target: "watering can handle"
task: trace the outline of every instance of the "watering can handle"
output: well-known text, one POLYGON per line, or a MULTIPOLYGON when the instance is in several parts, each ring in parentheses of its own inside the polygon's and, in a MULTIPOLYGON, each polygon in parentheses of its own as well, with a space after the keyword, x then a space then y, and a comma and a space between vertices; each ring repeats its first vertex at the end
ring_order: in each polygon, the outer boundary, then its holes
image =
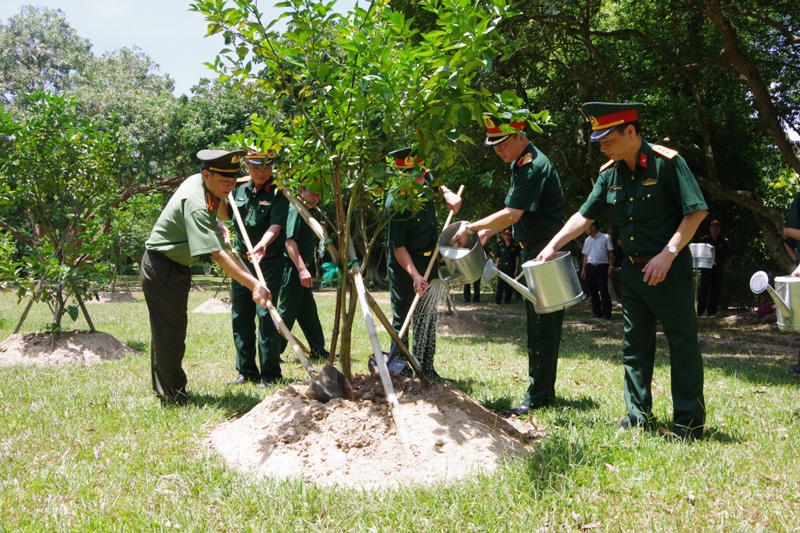
MULTIPOLYGON (((402 339, 407 331, 411 321, 411 319, 420 299, 420 295, 416 294, 414 299, 398 335, 402 339)), ((424 275, 424 279, 427 280, 431 272, 439 253, 438 239, 436 245, 424 275)), ((444 227, 449 226, 454 214, 453 210, 450 210, 444 225, 444 227)), ((459 188, 456 194, 460 198, 464 189, 463 183, 459 188)))

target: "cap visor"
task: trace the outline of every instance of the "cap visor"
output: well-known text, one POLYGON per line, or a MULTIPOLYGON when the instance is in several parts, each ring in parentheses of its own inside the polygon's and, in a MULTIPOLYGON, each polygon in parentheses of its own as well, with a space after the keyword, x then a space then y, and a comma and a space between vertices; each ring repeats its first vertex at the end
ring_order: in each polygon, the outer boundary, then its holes
POLYGON ((617 126, 597 131, 593 131, 590 138, 590 142, 597 142, 604 138, 617 128, 615 127, 617 126))
POLYGON ((498 137, 487 137, 485 140, 485 146, 489 147, 490 146, 495 146, 500 144, 509 138, 510 135, 504 135, 506 136, 498 137))

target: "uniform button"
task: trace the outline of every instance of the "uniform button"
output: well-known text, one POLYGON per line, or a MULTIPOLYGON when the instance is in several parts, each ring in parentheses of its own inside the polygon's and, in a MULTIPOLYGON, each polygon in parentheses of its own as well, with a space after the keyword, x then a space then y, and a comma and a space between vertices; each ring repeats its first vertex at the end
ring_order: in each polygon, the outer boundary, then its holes
POLYGON ((631 235, 630 240, 633 241, 634 239, 633 235, 632 237, 631 235))
POLYGON ((647 198, 650 198, 652 196, 649 194, 647 194, 647 198))
POLYGON ((635 219, 632 217, 630 217, 629 220, 632 221, 635 219))
POLYGON ((630 202, 634 201, 634 199, 632 196, 630 199, 629 197, 629 201, 632 201, 630 202))

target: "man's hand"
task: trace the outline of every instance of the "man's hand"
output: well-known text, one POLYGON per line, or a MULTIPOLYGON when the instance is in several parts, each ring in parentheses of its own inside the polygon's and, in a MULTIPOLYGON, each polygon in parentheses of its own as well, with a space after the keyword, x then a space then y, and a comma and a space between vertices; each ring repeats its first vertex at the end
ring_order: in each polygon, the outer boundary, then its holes
POLYGON ((227 227, 219 220, 217 220, 216 223, 218 229, 226 246, 230 248, 231 246, 230 233, 227 227))
POLYGON ((414 291, 421 296, 424 294, 428 287, 428 281, 422 276, 417 273, 417 274, 413 276, 413 281, 414 291))
POLYGON ((298 271, 300 280, 302 286, 308 288, 313 288, 313 279, 309 271, 305 268, 298 271))
POLYGON ((462 203, 462 199, 458 195, 453 192, 448 190, 448 191, 444 193, 443 198, 445 202, 449 209, 455 213, 459 213, 458 212, 462 203))
POLYGON ((538 255, 535 260, 538 262, 545 262, 550 260, 554 258, 557 252, 549 243, 538 255))
POLYGON ((459 230, 453 237, 451 240, 451 244, 455 245, 458 247, 466 247, 469 241, 470 236, 466 228, 469 226, 465 224, 459 230))
POLYGON ((791 274, 792 277, 800 277, 800 265, 798 265, 798 266, 791 274))
POLYGON ((263 307, 267 307, 267 301, 271 299, 271 293, 267 287, 259 283, 254 288, 252 294, 252 298, 255 303, 263 307))
POLYGON ((647 263, 642 271, 644 273, 644 277, 643 281, 649 285, 653 286, 665 280, 665 279, 674 259, 674 255, 665 249, 662 252, 655 256, 647 263))
POLYGON ((261 261, 266 253, 266 247, 262 240, 255 245, 253 249, 252 254, 248 254, 248 257, 253 264, 256 265, 261 261))

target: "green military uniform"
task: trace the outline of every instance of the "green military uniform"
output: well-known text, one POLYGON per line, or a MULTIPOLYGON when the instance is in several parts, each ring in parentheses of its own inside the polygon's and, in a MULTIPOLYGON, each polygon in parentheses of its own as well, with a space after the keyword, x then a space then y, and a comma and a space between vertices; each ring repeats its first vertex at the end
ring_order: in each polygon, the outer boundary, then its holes
MULTIPOLYGON (((702 316, 707 310, 709 316, 714 316, 717 312, 724 283, 725 266, 733 254, 732 248, 729 240, 720 234, 717 240, 710 234, 701 238, 698 242, 711 245, 715 248, 714 265, 710 268, 700 268, 700 280, 698 290, 697 315, 702 316)), ((720 223, 717 219, 710 224, 720 223)))
POLYGON ((624 385, 628 424, 648 426, 652 418, 652 394, 651 389, 656 343, 656 322, 661 323, 670 348, 671 378, 675 428, 680 436, 701 437, 705 418, 705 403, 703 393, 703 362, 698 343, 691 256, 687 246, 674 260, 664 281, 652 286, 645 283, 642 271, 649 258, 661 252, 674 234, 685 215, 707 208, 696 181, 684 160, 674 151, 642 142, 635 171, 631 171, 623 161, 605 164, 601 171, 592 193, 580 209, 580 214, 589 219, 597 219, 610 211, 613 222, 619 226, 624 256, 621 266, 622 298, 624 324, 623 361, 625 376, 624 385))
MULTIPOLYGON (((517 258, 521 256, 521 249, 513 240, 507 245, 504 241, 500 241, 496 248, 496 254, 497 259, 496 264, 498 270, 513 278, 516 276, 517 258)), ((515 291, 509 284, 502 279, 498 277, 495 298, 495 304, 501 304, 501 302, 510 303, 512 296, 515 291)))
MULTIPOLYGON (((510 188, 505 201, 506 207, 524 211, 521 217, 512 227, 514 240, 522 246, 520 264, 534 259, 564 224, 564 199, 559 177, 551 162, 540 150, 529 144, 516 162, 511 164, 512 175, 510 188)), ((531 302, 525 299, 527 327, 527 348, 529 364, 529 385, 522 405, 533 409, 544 406, 554 401, 558 358, 564 314, 564 310, 543 314, 537 314, 531 302)))
MULTIPOLYGON (((151 369, 153 389, 162 400, 188 402, 186 391, 187 377, 182 367, 188 321, 187 308, 191 281, 190 266, 198 262, 201 255, 223 250, 225 245, 216 226, 217 210, 220 200, 210 193, 201 174, 195 174, 184 181, 177 189, 160 215, 145 245, 145 250, 140 267, 143 293, 147 304, 151 327, 151 369)), ((206 168, 213 167, 214 171, 234 178, 240 167, 239 161, 243 151, 229 152, 202 150, 197 155, 206 168)))
MULTIPOLYGON (((311 352, 318 357, 328 357, 322 326, 319 319, 318 312, 312 289, 303 286, 300 281, 299 271, 286 252, 278 310, 289 330, 297 321, 306 338, 311 352)), ((293 239, 297 244, 301 258, 309 271, 313 274, 315 270, 314 255, 316 239, 311 229, 295 208, 290 204, 286 224, 286 240, 293 239)), ((281 337, 281 351, 285 350, 288 342, 281 337)))
MULTIPOLYGON (((412 278, 398 262, 394 251, 394 247, 405 247, 417 271, 424 276, 438 239, 438 226, 434 201, 426 201, 417 213, 405 211, 395 214, 388 224, 387 235, 387 245, 388 249, 387 268, 394 329, 399 333, 413 302, 415 295, 412 278)), ((423 373, 428 375, 433 368, 433 363, 436 347, 435 321, 429 321, 427 329, 424 329, 419 305, 412 318, 413 326, 413 342, 412 353, 420 363, 423 373)), ((438 265, 434 264, 428 280, 438 278, 438 265)), ((429 172, 425 179, 425 184, 430 185, 432 177, 429 172)), ((387 207, 391 208, 391 198, 387 207)), ((402 340, 407 343, 407 337, 402 340)))
MULTIPOLYGON (((249 289, 232 279, 231 289, 233 334, 236 350, 236 368, 242 376, 251 381, 265 380, 269 382, 281 378, 280 355, 282 350, 281 337, 267 309, 253 302, 249 289), (260 364, 256 365, 256 347, 260 364), (255 322, 256 317, 258 322, 257 333, 255 322)), ((254 244, 260 240, 271 225, 278 225, 285 229, 288 210, 288 200, 277 189, 270 179, 257 191, 251 178, 244 183, 238 184, 232 194, 240 213, 250 240, 254 244)), ((281 232, 268 246, 265 254, 258 266, 262 272, 273 301, 279 301, 284 267, 285 232, 281 232)), ((256 267, 247 259, 247 248, 237 223, 235 227, 234 249, 241 255, 254 277, 256 267)))

